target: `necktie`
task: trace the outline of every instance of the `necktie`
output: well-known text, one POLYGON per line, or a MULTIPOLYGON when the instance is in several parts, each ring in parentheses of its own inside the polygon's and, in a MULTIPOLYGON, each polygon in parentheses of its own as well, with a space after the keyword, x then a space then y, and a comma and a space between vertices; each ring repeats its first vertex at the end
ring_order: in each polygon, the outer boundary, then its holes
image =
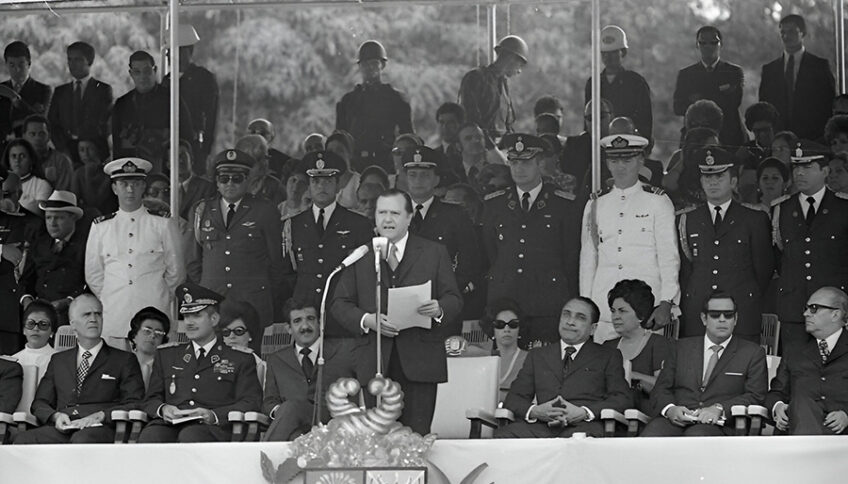
POLYGON ((320 236, 323 237, 325 229, 324 222, 324 215, 325 213, 323 208, 321 208, 320 210, 319 208, 319 213, 317 218, 316 225, 320 236))
POLYGON ((415 207, 415 212, 413 216, 412 223, 413 231, 417 232, 423 223, 423 216, 421 212, 423 208, 423 204, 417 204, 415 207))
POLYGON ((576 352, 576 348, 573 346, 566 346, 565 351, 565 355, 563 358, 563 372, 567 372, 568 369, 573 360, 572 359, 573 354, 576 352))
POLYGON ((63 249, 65 244, 64 240, 60 239, 54 239, 54 242, 52 247, 51 250, 54 254, 59 254, 63 249))
POLYGON ((785 76, 786 95, 787 101, 787 107, 791 113, 794 95, 794 62, 794 55, 789 55, 786 65, 785 76))
POLYGON ((301 364, 304 375, 308 381, 310 381, 313 373, 314 365, 310 357, 311 349, 307 347, 300 349, 300 354, 302 355, 301 364))
POLYGON ((715 207, 714 208, 715 212, 714 225, 714 231, 716 231, 717 232, 719 227, 722 222, 721 210, 721 206, 717 206, 715 207))
POLYGON ((236 204, 232 203, 228 204, 228 209, 226 221, 226 226, 228 229, 235 215, 236 209, 236 204))
POLYGON ((815 215, 815 210, 814 205, 815 199, 811 196, 807 197, 808 207, 805 218, 806 224, 809 226, 812 222, 815 215))
POLYGON ((822 364, 825 364, 830 353, 827 342, 826 340, 820 340, 818 344, 819 351, 822 359, 822 364))
POLYGON ((530 208, 530 196, 529 192, 525 192, 522 196, 521 203, 522 210, 526 212, 529 212, 530 208))
POLYGON ((197 360, 200 361, 204 359, 206 355, 206 351, 205 348, 201 347, 200 347, 198 351, 197 360))
POLYGON ((82 360, 77 370, 77 393, 79 394, 81 390, 84 381, 90 367, 90 363, 88 360, 92 355, 87 349, 82 355, 82 360))
POLYGON ((387 262, 392 271, 396 270, 399 264, 399 261, 397 257, 397 248, 394 244, 390 244, 389 249, 388 257, 387 258, 387 262))
POLYGON ((721 345, 714 345, 709 348, 714 352, 710 357, 703 379, 702 383, 702 387, 706 387, 711 375, 714 370, 716 365, 719 358, 719 353, 722 348, 721 345))

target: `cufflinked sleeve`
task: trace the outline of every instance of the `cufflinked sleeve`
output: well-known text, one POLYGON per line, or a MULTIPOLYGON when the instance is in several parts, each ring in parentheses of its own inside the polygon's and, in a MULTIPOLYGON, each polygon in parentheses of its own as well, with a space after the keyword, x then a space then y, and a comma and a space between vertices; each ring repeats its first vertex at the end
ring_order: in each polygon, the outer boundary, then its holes
POLYGON ((672 301, 675 305, 679 304, 680 296, 679 276, 680 268, 680 260, 677 242, 677 231, 675 225, 675 216, 673 204, 666 195, 658 195, 654 230, 656 255, 661 280, 660 301, 672 301))

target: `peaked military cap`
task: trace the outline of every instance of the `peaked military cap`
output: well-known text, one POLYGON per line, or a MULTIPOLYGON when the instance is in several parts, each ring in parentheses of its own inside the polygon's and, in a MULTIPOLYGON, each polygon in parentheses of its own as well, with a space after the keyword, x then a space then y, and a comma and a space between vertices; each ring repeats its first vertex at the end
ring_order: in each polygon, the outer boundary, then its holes
POLYGON ((303 158, 299 164, 299 171, 305 173, 310 177, 325 177, 338 175, 347 171, 346 163, 340 156, 333 152, 324 150, 325 151, 315 151, 307 153, 303 158))
POLYGON ((141 158, 131 157, 126 157, 111 161, 104 166, 103 170, 111 179, 126 178, 145 178, 147 174, 152 168, 152 164, 148 161, 141 158))
POLYGON ((805 140, 800 140, 792 151, 790 156, 792 165, 803 165, 811 163, 815 161, 825 161, 825 155, 828 151, 827 148, 820 144, 805 140))
POLYGON ((215 171, 248 171, 252 168, 256 161, 251 155, 243 151, 235 149, 227 149, 217 154, 214 159, 215 171))
POLYGON ((176 296, 180 305, 179 314, 189 314, 198 312, 209 306, 220 304, 225 297, 211 290, 196 284, 190 282, 186 282, 178 287, 176 291, 176 296))
POLYGON ((647 139, 641 136, 633 134, 616 134, 604 137, 600 141, 602 147, 605 153, 608 158, 628 158, 643 153, 649 143, 647 139))
POLYGON ((521 133, 509 133, 502 138, 501 143, 502 147, 507 153, 508 160, 525 160, 530 159, 539 154, 550 151, 550 144, 538 136, 521 133))
POLYGON ((701 174, 717 174, 722 173, 734 166, 733 156, 731 154, 717 146, 709 146, 697 150, 693 154, 693 160, 697 162, 701 174))

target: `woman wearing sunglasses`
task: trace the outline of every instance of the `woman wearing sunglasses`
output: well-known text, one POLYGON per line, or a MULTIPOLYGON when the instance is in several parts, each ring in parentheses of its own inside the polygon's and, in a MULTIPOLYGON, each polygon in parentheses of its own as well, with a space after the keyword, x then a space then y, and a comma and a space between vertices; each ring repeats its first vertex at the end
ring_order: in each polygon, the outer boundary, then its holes
POLYGON ((224 343, 228 346, 248 353, 252 353, 256 361, 258 375, 260 383, 264 388, 266 364, 250 347, 250 343, 255 336, 261 338, 260 318, 255 308, 248 302, 225 299, 221 304, 221 311, 220 328, 224 343))
POLYGON ((518 341, 520 337, 520 324, 522 313, 517 303, 510 299, 503 298, 495 301, 487 307, 480 322, 481 330, 494 341, 491 355, 500 356, 499 401, 503 401, 523 364, 528 352, 518 347, 518 341))
POLYGON ((133 316, 130 322, 130 329, 127 336, 130 346, 139 363, 145 388, 147 391, 157 348, 168 341, 168 335, 171 325, 169 317, 161 311, 151 306, 142 309, 133 316))
POLYGON ((655 300, 650 286, 640 279, 620 280, 607 295, 611 313, 613 326, 619 337, 605 342, 604 345, 616 348, 621 352, 624 360, 625 374, 629 374, 635 407, 644 413, 651 415, 650 393, 656 382, 656 378, 671 350, 671 343, 664 337, 646 329, 642 326, 652 314, 655 300))
POLYGON ((23 313, 23 333, 27 341, 25 347, 13 356, 21 366, 34 366, 38 368, 38 381, 44 375, 51 357, 55 351, 51 344, 57 327, 58 315, 54 307, 50 302, 43 299, 36 299, 27 306, 23 313))

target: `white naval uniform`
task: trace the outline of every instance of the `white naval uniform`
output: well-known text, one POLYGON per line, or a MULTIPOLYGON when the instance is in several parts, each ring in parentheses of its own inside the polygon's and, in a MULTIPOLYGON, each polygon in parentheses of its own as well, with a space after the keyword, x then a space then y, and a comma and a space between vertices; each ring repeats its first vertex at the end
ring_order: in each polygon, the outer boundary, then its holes
POLYGON ((87 242, 85 260, 85 275, 88 286, 103 304, 103 336, 112 346, 117 345, 108 338, 126 338, 132 317, 142 308, 152 306, 173 316, 172 304, 175 289, 185 279, 185 268, 176 221, 171 218, 152 214, 145 207, 132 212, 118 211, 111 215, 96 219, 92 226, 87 242))
POLYGON ((593 300, 600 309, 600 322, 595 332, 595 342, 601 342, 617 336, 612 326, 607 294, 617 282, 624 279, 640 279, 647 283, 652 289, 656 305, 663 301, 672 301, 676 306, 679 302, 680 292, 678 279, 680 266, 673 204, 665 194, 647 185, 638 182, 625 190, 614 187, 611 191, 588 203, 584 209, 580 261, 580 294, 593 300), (591 231, 591 206, 597 202, 598 244, 596 250, 591 231))

